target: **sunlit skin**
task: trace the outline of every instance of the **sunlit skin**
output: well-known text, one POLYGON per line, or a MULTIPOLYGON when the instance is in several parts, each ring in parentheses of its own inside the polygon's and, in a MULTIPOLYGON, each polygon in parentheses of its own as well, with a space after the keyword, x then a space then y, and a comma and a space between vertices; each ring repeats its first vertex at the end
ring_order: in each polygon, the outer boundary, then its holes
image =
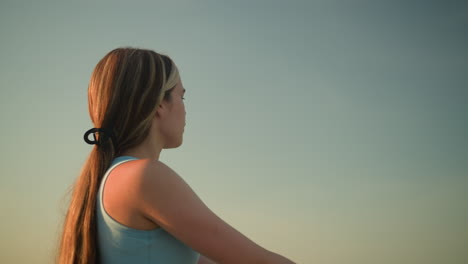
POLYGON ((172 98, 171 102, 164 101, 160 104, 154 117, 150 133, 143 143, 136 147, 123 152, 122 156, 128 155, 140 159, 136 161, 127 162, 119 166, 110 173, 106 182, 104 192, 104 204, 106 211, 118 221, 123 224, 136 229, 149 230, 159 228, 159 225, 149 220, 135 206, 136 202, 128 191, 128 179, 144 170, 146 162, 158 160, 162 149, 172 148, 176 148, 182 145, 186 113, 183 98, 185 90, 180 79, 172 92, 172 98), (126 196, 121 194, 128 194, 126 196))
MULTIPOLYGON (((249 263, 265 261, 263 263, 294 263, 284 257, 263 248, 246 237, 222 220, 207 207, 180 176, 159 160, 162 149, 177 148, 182 144, 186 117, 184 101, 185 90, 180 80, 174 89, 171 102, 162 102, 158 107, 153 119, 149 135, 140 145, 121 154, 132 156, 139 159, 123 163, 111 171, 104 185, 103 194, 103 205, 108 214, 118 222, 128 227, 143 230, 150 230, 163 228, 174 235, 184 239, 186 243, 196 245, 203 250, 211 252, 214 256, 224 261, 236 259, 249 259, 249 263), (230 249, 234 248, 246 254, 241 256, 237 255, 230 249), (219 243, 218 237, 223 237, 230 243, 219 243), (200 240, 201 231, 204 239, 200 240)), ((198 264, 209 264, 215 263, 201 253, 198 264)))
MULTIPOLYGON (((144 216, 142 212, 137 209, 135 205, 137 201, 125 190, 128 186, 125 182, 128 178, 123 175, 130 176, 141 171, 144 167, 144 163, 140 164, 141 161, 158 160, 162 149, 179 147, 183 141, 183 135, 186 121, 186 114, 184 102, 184 98, 185 90, 180 80, 172 92, 172 98, 171 103, 164 101, 159 105, 148 137, 141 145, 123 152, 122 155, 128 155, 140 159, 139 161, 127 162, 114 169, 108 177, 105 186, 107 191, 103 198, 104 206, 108 214, 120 223, 132 228, 144 230, 150 230, 160 228, 160 226, 144 216)), ((215 263, 201 254, 198 264, 210 264, 215 263)))

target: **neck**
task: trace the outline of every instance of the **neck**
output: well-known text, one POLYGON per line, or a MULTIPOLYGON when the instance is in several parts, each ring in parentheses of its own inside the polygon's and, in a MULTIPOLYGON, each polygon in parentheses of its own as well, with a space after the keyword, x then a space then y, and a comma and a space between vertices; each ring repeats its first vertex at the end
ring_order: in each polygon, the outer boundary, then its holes
POLYGON ((144 141, 139 145, 135 147, 122 152, 121 156, 130 156, 135 157, 139 159, 146 159, 159 160, 160 156, 160 154, 163 148, 163 144, 162 140, 155 136, 148 136, 146 140, 144 141))
POLYGON ((160 150, 156 152, 154 151, 150 152, 134 148, 121 153, 121 156, 131 156, 140 159, 146 159, 159 160, 161 150, 160 152, 160 150))

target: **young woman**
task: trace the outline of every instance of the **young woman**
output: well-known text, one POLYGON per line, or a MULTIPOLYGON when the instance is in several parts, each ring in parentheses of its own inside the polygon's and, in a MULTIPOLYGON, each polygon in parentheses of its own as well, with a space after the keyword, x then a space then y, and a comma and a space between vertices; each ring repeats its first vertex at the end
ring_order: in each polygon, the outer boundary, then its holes
POLYGON ((208 208, 178 174, 159 159, 161 149, 177 148, 182 144, 186 113, 183 100, 185 91, 176 66, 169 57, 150 50, 127 48, 118 48, 110 52, 99 61, 92 74, 88 89, 89 113, 95 127, 85 133, 84 140, 94 146, 74 186, 70 204, 64 224, 57 259, 58 264, 111 264, 129 263, 133 264, 160 263, 170 264, 215 263, 294 263, 289 260, 258 245, 227 224, 208 208))

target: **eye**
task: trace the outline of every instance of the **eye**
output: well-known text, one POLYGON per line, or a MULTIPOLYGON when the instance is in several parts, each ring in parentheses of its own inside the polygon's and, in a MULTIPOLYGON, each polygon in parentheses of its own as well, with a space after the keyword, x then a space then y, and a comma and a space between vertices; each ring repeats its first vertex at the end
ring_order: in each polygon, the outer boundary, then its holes
POLYGON ((183 98, 182 96, 182 100, 185 100, 184 96, 183 98))

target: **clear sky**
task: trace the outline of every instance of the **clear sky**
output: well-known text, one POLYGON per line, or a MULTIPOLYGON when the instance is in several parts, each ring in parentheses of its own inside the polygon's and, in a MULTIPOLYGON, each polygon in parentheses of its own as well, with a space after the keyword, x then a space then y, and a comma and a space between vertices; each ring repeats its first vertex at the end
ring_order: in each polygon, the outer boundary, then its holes
POLYGON ((92 147, 84 142, 83 133, 92 127, 87 108, 87 86, 93 68, 105 54, 116 47, 129 46, 152 49, 171 56, 179 67, 186 92, 187 123, 183 144, 179 149, 163 150, 160 158, 178 172, 213 211, 238 230, 262 246, 302 263, 468 263, 468 140, 468 5, 463 1, 160 1, 2 1, 0 5, 0 110, 1 123, 0 180, 0 263, 50 263, 56 237, 66 209, 66 190, 74 181, 92 147))

